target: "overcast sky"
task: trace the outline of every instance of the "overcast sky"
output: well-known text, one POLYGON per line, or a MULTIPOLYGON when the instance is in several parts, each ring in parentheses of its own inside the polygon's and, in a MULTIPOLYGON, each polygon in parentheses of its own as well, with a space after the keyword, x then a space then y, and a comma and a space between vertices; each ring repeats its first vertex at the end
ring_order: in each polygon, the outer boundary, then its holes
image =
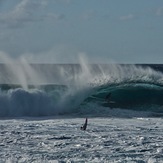
POLYGON ((99 63, 117 62, 120 63, 163 63, 163 0, 0 0, 0 53, 5 53, 14 58, 26 57, 31 62, 67 63, 78 62, 79 56, 85 56, 90 62, 99 63))

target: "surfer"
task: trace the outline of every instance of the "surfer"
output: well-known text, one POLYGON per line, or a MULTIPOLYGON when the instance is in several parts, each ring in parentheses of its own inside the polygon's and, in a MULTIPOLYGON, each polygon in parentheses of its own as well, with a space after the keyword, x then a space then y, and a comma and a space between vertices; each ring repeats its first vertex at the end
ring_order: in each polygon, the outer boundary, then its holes
POLYGON ((110 101, 111 93, 109 93, 105 98, 105 99, 109 104, 110 101))
POLYGON ((109 108, 112 109, 114 104, 115 104, 115 101, 111 101, 110 98, 111 100, 111 93, 109 93, 105 98, 106 102, 109 104, 109 108))
POLYGON ((82 130, 86 130, 87 126, 87 123, 88 121, 86 117, 85 122, 83 126, 82 125, 80 129, 82 130))

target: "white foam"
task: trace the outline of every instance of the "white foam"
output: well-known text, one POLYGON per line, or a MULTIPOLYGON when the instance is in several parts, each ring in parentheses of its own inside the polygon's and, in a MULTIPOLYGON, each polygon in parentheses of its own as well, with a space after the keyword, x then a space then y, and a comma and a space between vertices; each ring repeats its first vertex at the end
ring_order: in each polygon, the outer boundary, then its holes
POLYGON ((136 163, 134 162, 162 163, 162 139, 161 135, 163 134, 163 119, 159 118, 151 118, 147 121, 143 121, 136 118, 92 118, 88 117, 89 122, 87 131, 81 131, 80 127, 85 118, 69 118, 65 119, 62 117, 56 118, 44 119, 28 119, 24 120, 20 119, 0 120, 1 127, 0 136, 0 162, 71 162, 131 162, 136 163), (158 128, 153 128, 158 121, 159 123, 158 128), (147 140, 142 143, 138 142, 141 139, 147 140), (153 146, 158 143, 158 147, 153 146), (141 128, 141 131, 138 129, 141 128))

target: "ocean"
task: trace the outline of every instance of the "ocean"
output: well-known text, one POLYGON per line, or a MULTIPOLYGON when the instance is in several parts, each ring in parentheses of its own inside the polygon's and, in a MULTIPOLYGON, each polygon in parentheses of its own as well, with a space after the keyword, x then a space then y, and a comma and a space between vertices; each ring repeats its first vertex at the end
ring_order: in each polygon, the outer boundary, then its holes
POLYGON ((147 162, 151 163, 158 162, 163 162, 163 119, 163 65, 148 64, 89 64, 82 62, 79 64, 29 64, 24 61, 17 63, 0 64, 0 158, 0 162, 142 162, 147 162), (80 126, 83 124, 86 117, 88 118, 88 128, 85 132, 80 130, 80 126))

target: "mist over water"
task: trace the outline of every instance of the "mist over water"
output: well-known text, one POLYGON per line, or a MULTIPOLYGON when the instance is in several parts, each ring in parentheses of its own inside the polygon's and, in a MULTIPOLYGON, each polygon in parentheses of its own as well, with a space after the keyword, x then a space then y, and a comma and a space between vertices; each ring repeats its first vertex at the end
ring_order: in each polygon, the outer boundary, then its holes
POLYGON ((5 74, 3 74, 3 80, 5 81, 0 81, 3 84, 5 84, 5 82, 8 84, 17 84, 21 85, 22 88, 26 90, 28 89, 28 84, 29 86, 30 82, 33 82, 33 84, 37 84, 39 81, 40 80, 39 77, 35 71, 29 63, 22 57, 18 59, 14 59, 10 58, 7 54, 1 52, 0 55, 0 61, 1 61, 3 65, 1 65, 3 68, 4 69, 0 72, 5 74))
POLYGON ((79 64, 30 64, 23 56, 17 59, 13 59, 6 54, 0 51, 0 55, 1 67, 3 68, 0 72, 2 74, 0 80, 0 84, 19 84, 22 88, 27 90, 29 85, 34 84, 32 85, 47 84, 54 84, 73 85, 77 87, 83 86, 89 84, 93 84, 102 85, 108 83, 119 83, 125 81, 139 81, 152 82, 156 81, 158 83, 163 83, 162 72, 156 71, 149 67, 150 66, 142 67, 141 65, 137 66, 135 65, 131 65, 109 64, 91 64, 87 61, 85 57, 79 56, 79 64))

